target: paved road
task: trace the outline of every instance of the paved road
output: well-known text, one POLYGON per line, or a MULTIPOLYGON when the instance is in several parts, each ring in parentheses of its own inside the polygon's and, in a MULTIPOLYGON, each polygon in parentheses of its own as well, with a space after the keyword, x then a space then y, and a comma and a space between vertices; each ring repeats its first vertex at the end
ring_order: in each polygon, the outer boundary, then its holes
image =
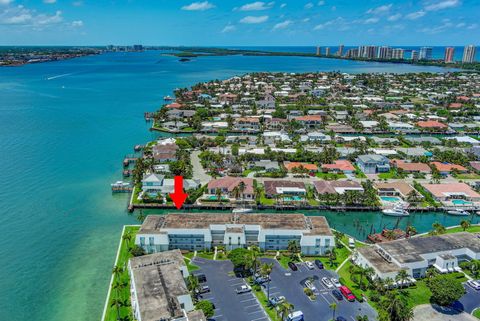
POLYGON ((201 153, 200 151, 196 150, 191 153, 191 162, 193 169, 193 179, 198 180, 200 181, 201 185, 204 185, 208 183, 212 178, 211 176, 207 174, 200 162, 199 154, 201 153))
POLYGON ((413 321, 433 321, 431 320, 440 321, 473 321, 478 320, 473 316, 469 314, 464 312, 460 312, 456 310, 445 308, 441 308, 427 304, 423 304, 425 305, 420 305, 414 308, 414 316, 413 321))
POLYGON ((464 286, 466 290, 466 294, 457 302, 454 304, 454 308, 458 310, 468 312, 466 313, 471 313, 475 308, 479 308, 480 306, 480 291, 476 290, 469 286, 464 283, 464 286))

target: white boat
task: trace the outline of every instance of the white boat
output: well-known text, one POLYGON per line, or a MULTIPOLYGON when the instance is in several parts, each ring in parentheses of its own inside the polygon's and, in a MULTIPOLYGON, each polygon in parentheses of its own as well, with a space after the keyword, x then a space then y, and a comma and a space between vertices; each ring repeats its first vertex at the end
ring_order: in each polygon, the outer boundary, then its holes
POLYGON ((173 100, 173 98, 172 97, 167 95, 168 96, 164 96, 163 99, 166 101, 173 100))
POLYGON ((236 208, 232 210, 232 213, 237 214, 243 214, 252 213, 253 211, 253 209, 247 208, 236 208))
POLYGON ((448 209, 447 214, 457 216, 468 216, 471 214, 467 211, 462 209, 460 209, 456 208, 458 209, 449 210, 448 209))
POLYGON ((401 217, 408 216, 410 215, 408 211, 404 209, 402 205, 397 205, 392 208, 382 210, 382 213, 385 215, 390 216, 401 217))
POLYGON ((116 182, 111 184, 112 187, 126 187, 130 186, 130 183, 122 181, 116 181, 116 182))

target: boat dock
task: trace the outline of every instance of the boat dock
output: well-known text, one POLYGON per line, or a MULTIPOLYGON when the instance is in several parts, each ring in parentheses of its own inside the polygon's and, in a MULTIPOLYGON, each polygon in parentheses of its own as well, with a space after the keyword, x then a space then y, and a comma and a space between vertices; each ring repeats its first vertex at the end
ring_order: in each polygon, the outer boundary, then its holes
POLYGON ((135 162, 135 161, 139 158, 134 155, 126 155, 123 160, 123 165, 124 167, 128 167, 130 164, 135 162))

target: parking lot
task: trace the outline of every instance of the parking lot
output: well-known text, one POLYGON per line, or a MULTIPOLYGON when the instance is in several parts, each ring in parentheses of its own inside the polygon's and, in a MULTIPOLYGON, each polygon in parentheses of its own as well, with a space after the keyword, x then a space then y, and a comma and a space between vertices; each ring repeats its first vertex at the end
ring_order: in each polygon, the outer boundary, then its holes
POLYGON ((205 274, 207 280, 205 284, 209 286, 210 292, 202 295, 201 299, 207 300, 211 302, 215 305, 215 315, 209 320, 222 321, 268 321, 268 317, 256 298, 251 292, 239 294, 234 290, 239 286, 247 284, 243 279, 232 275, 233 267, 231 261, 212 261, 196 257, 192 263, 200 267, 200 270, 195 271, 194 274, 205 274))
POLYGON ((303 263, 297 263, 298 271, 285 270, 276 260, 270 259, 262 259, 262 261, 275 263, 271 276, 270 289, 270 296, 284 296, 288 302, 292 303, 296 310, 301 310, 306 321, 310 320, 323 321, 331 320, 332 316, 332 311, 329 306, 332 303, 337 303, 336 316, 342 316, 348 320, 356 321, 356 315, 367 315, 370 320, 375 320, 376 312, 365 302, 361 303, 357 301, 351 303, 345 299, 341 300, 337 300, 332 294, 332 289, 328 289, 321 281, 322 277, 333 278, 339 278, 335 272, 327 270, 321 270, 316 267, 312 270, 308 269, 303 263), (304 281, 311 277, 315 279, 314 284, 319 292, 315 301, 311 301, 304 293, 304 281))
POLYGON ((472 313, 472 311, 480 306, 480 291, 476 290, 464 283, 464 288, 466 289, 466 293, 459 301, 454 304, 454 308, 460 311, 464 311, 468 313, 472 313))

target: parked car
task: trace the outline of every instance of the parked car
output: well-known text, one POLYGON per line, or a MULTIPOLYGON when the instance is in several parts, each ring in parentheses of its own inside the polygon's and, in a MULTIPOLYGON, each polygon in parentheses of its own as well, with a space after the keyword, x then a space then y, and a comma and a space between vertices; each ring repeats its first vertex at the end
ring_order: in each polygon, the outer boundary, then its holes
POLYGON ((343 296, 341 292, 337 289, 334 289, 332 292, 332 294, 336 299, 340 301, 341 300, 343 300, 343 296))
POLYGON ((196 290, 197 295, 198 294, 202 294, 210 292, 209 286, 205 285, 201 286, 196 290))
POLYGON ((314 264, 310 261, 305 261, 305 266, 306 264, 307 268, 311 270, 314 269, 314 264))
POLYGON ((251 287, 248 285, 243 285, 241 286, 236 288, 236 293, 239 294, 249 292, 251 291, 251 287))
POLYGON ((469 286, 476 290, 480 290, 480 280, 470 280, 466 282, 469 286))
POLYGON ((292 271, 297 271, 298 269, 297 265, 293 262, 289 261, 291 262, 288 262, 288 265, 292 271))
POLYGON ((353 294, 348 287, 344 286, 341 286, 339 289, 340 291, 347 300, 353 302, 351 301, 355 301, 356 297, 353 294))
POLYGON ((339 280, 335 278, 331 278, 330 281, 332 282, 334 286, 338 288, 342 286, 339 281, 339 280))
POLYGON ((323 277, 321 280, 324 285, 328 288, 331 289, 329 288, 334 288, 334 286, 330 280, 326 277, 323 277))
POLYGON ((305 281, 305 287, 306 287, 312 291, 312 292, 316 293, 317 291, 316 287, 314 286, 313 282, 309 281, 311 280, 306 280, 308 281, 305 281))
POLYGON ((347 319, 345 317, 341 316, 337 316, 336 319, 336 321, 347 321, 347 319))
POLYGON ((349 248, 353 248, 351 249, 355 248, 355 240, 353 238, 349 238, 348 241, 349 248))
POLYGON ((205 283, 207 280, 206 276, 204 275, 206 274, 199 274, 195 275, 197 278, 200 284, 201 283, 205 283))
POLYGON ((303 313, 302 311, 295 311, 291 313, 287 316, 287 321, 302 321, 304 320, 303 313))
POLYGON ((257 284, 262 284, 267 282, 271 279, 270 278, 269 276, 262 276, 258 274, 255 274, 254 282, 257 284))
POLYGON ((270 296, 269 302, 272 306, 276 306, 281 303, 285 301, 285 297, 283 296, 272 296, 271 298, 270 296))
POLYGON ((319 260, 315 260, 314 262, 316 266, 320 269, 324 269, 324 267, 323 263, 319 260))

